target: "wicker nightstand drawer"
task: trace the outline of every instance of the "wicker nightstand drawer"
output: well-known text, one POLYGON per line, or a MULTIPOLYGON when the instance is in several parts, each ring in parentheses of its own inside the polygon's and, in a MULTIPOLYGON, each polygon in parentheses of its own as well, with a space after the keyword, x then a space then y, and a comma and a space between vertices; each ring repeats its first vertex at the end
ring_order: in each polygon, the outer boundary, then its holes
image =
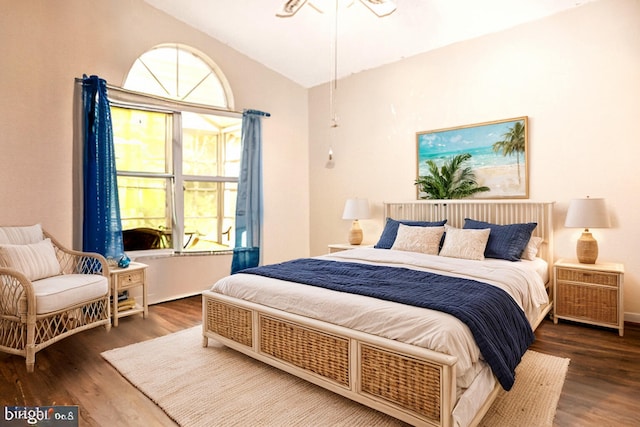
POLYGON ((600 272, 592 272, 588 271, 564 268, 557 268, 557 280, 562 281, 566 281, 586 283, 608 286, 618 286, 618 274, 612 274, 600 272))
POLYGON ((619 329, 620 336, 622 336, 624 327, 623 312, 623 280, 624 270, 621 264, 608 263, 604 264, 580 264, 572 261, 560 260, 554 264, 555 285, 554 290, 554 320, 556 324, 559 318, 619 329))
POLYGON ((613 325, 618 325, 618 307, 617 302, 618 294, 616 288, 596 287, 591 287, 578 284, 558 282, 558 286, 556 304, 556 315, 607 323, 613 325))

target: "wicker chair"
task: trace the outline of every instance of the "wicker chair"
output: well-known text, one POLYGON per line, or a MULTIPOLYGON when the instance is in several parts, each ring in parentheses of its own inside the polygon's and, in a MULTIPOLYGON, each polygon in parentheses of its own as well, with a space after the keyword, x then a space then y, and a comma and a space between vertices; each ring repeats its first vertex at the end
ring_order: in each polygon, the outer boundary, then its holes
POLYGON ((25 227, 0 227, 0 351, 25 357, 27 372, 33 372, 35 365, 35 354, 53 343, 78 332, 102 325, 109 331, 111 326, 109 269, 106 260, 102 255, 69 250, 61 245, 38 225, 25 227))

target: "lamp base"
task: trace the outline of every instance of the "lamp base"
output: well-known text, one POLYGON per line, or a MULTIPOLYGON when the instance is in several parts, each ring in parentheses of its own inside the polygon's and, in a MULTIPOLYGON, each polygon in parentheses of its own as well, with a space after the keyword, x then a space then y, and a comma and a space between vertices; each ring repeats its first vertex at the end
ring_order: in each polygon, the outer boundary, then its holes
POLYGON ((358 220, 357 219, 352 222, 352 226, 349 232, 348 239, 349 244, 354 245, 358 245, 362 243, 363 237, 363 232, 361 228, 358 220))
POLYGON ((577 242, 576 252, 579 263, 591 264, 595 264, 598 256, 598 245, 596 240, 588 230, 585 230, 580 237, 577 242))

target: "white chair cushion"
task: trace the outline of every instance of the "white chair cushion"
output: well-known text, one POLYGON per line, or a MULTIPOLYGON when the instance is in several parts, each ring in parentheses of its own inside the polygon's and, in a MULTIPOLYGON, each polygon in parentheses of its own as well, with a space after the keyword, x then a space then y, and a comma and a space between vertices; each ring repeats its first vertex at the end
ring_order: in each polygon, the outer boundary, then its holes
POLYGON ((40 224, 36 224, 31 226, 0 227, 0 244, 11 244, 18 245, 36 243, 43 240, 43 232, 40 224))
POLYGON ((37 314, 44 314, 60 310, 77 304, 104 296, 108 293, 109 288, 109 284, 108 280, 105 276, 93 274, 67 274, 50 277, 33 282, 36 296, 36 310, 37 314))
POLYGON ((60 274, 60 265, 57 259, 51 240, 47 238, 36 243, 28 244, 0 244, 0 265, 18 270, 22 273, 31 281, 37 280, 48 277, 60 274))

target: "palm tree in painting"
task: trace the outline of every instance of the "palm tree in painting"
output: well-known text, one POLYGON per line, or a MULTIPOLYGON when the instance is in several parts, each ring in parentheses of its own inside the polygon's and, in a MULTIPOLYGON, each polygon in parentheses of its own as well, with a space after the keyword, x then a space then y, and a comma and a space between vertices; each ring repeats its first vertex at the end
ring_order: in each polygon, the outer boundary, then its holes
POLYGON ((489 187, 477 185, 475 174, 470 167, 463 165, 473 156, 469 153, 464 153, 453 157, 444 162, 440 169, 433 160, 426 160, 430 175, 419 176, 415 183, 421 192, 426 194, 420 198, 435 199, 460 199, 468 197, 479 192, 490 191, 489 187))
POLYGON ((520 162, 520 153, 525 153, 525 127, 523 121, 517 121, 508 131, 502 135, 503 140, 495 142, 492 147, 494 152, 502 152, 503 156, 510 156, 515 154, 516 158, 518 174, 518 182, 521 183, 520 162))

